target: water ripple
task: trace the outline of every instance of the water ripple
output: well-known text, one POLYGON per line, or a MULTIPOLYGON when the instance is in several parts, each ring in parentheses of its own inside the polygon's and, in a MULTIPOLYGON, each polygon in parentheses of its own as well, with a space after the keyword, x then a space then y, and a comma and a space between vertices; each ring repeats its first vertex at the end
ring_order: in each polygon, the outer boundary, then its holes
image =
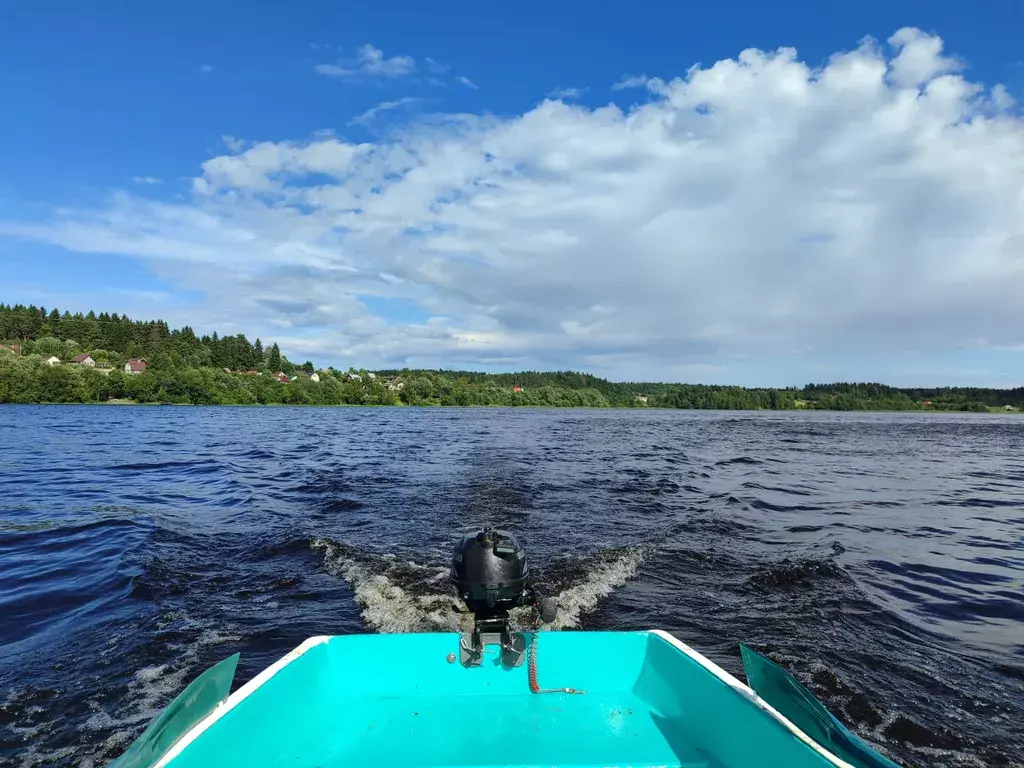
POLYGON ((111 759, 199 670, 239 650, 244 680, 311 635, 386 629, 409 631, 451 626, 453 597, 444 580, 444 566, 457 533, 484 523, 513 527, 527 544, 543 588, 560 599, 566 628, 666 628, 739 674, 738 642, 745 642, 787 666, 853 728, 908 766, 1012 765, 1024 761, 1024 605, 1023 422, 1018 418, 923 414, 755 413, 493 409, 112 408, 72 407, 0 407, 0 764, 86 766, 111 759))

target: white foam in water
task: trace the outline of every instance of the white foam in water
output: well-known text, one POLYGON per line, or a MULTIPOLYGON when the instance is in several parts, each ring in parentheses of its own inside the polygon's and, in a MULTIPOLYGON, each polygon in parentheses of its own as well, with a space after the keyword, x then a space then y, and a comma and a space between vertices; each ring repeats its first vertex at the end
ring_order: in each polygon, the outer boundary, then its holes
POLYGON ((642 562, 642 552, 638 549, 630 549, 622 552, 617 558, 596 564, 587 571, 585 580, 560 592, 557 598, 558 606, 558 613, 554 622, 549 626, 553 629, 564 629, 578 626, 580 616, 595 609, 600 600, 635 576, 642 562))
MULTIPOLYGON (((472 627, 472 616, 455 612, 455 608, 465 609, 463 603, 453 594, 440 592, 448 572, 446 568, 436 569, 412 563, 399 563, 393 555, 355 558, 344 548, 327 539, 316 539, 310 543, 314 549, 323 551, 327 571, 350 583, 367 625, 381 633, 401 633, 431 631, 469 631, 472 627), (421 571, 420 586, 437 584, 438 593, 426 595, 411 594, 393 581, 387 574, 399 565, 421 571)), ((598 602, 635 575, 642 561, 642 553, 638 550, 625 550, 616 558, 598 562, 585 570, 582 582, 562 590, 556 598, 559 608, 557 619, 549 626, 553 629, 563 629, 578 626, 580 616, 594 609, 598 602)), ((513 610, 511 617, 513 624, 524 629, 532 623, 532 608, 513 610)))
MULTIPOLYGON (((167 645, 177 656, 174 664, 164 664, 141 668, 129 680, 126 695, 118 702, 92 701, 93 712, 82 725, 82 731, 100 732, 109 731, 109 736, 101 743, 89 742, 89 747, 49 749, 30 746, 19 757, 22 768, 33 768, 56 765, 73 765, 77 768, 97 768, 108 763, 110 759, 98 756, 122 753, 139 734, 189 682, 205 668, 200 662, 200 650, 206 647, 236 642, 241 639, 239 635, 224 632, 222 627, 215 628, 182 614, 175 617, 176 624, 199 633, 193 642, 167 645)), ((44 725, 31 729, 22 729, 25 743, 31 743, 44 729, 44 725)))
MULTIPOLYGON (((396 584, 384 573, 376 572, 367 565, 351 557, 340 547, 328 540, 316 539, 310 544, 313 548, 323 551, 327 569, 332 575, 344 579, 352 586, 357 603, 362 607, 364 619, 369 626, 382 633, 399 633, 456 630, 460 629, 465 617, 453 611, 461 604, 452 594, 412 595, 396 584)), ((436 573, 412 563, 404 564, 424 571, 424 582, 432 582, 444 577, 447 572, 443 569, 436 573)), ((393 568, 398 563, 394 557, 378 557, 379 564, 387 563, 393 568)))
POLYGON ((134 676, 136 680, 144 683, 153 682, 163 675, 167 669, 167 664, 157 666, 144 668, 137 671, 134 676))

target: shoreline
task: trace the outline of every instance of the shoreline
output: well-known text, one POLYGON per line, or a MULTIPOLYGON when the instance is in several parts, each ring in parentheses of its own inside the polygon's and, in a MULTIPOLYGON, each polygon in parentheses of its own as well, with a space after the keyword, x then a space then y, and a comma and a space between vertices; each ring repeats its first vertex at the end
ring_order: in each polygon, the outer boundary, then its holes
POLYGON ((988 411, 929 409, 895 409, 875 408, 853 409, 791 408, 732 409, 724 408, 678 408, 666 406, 584 406, 480 404, 466 405, 419 404, 400 403, 396 404, 354 404, 350 403, 332 404, 244 403, 209 404, 140 402, 123 399, 98 402, 54 402, 0 403, 0 408, 37 406, 56 407, 64 406, 77 407, 145 407, 230 408, 259 408, 344 409, 351 408, 374 409, 438 409, 471 410, 478 409, 588 411, 671 412, 676 411, 734 413, 882 413, 905 414, 959 414, 1024 416, 1024 410, 1010 411, 992 407, 988 411))

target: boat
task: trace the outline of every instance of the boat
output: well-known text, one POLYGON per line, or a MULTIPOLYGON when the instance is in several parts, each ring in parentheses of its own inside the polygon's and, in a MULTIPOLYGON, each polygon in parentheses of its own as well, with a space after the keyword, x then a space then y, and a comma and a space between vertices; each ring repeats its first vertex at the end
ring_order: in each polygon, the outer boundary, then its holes
POLYGON ((312 637, 231 693, 238 653, 200 674, 110 767, 119 768, 295 767, 392 766, 396 768, 482 768, 540 766, 605 766, 715 768, 899 768, 849 730, 786 671, 745 645, 740 647, 748 683, 744 683, 668 632, 655 629, 631 631, 544 631, 558 607, 532 590, 525 551, 513 533, 489 528, 464 536, 453 553, 451 579, 473 619, 473 631, 402 634, 361 634, 312 637), (537 627, 519 629, 511 617, 518 608, 536 613, 537 627))

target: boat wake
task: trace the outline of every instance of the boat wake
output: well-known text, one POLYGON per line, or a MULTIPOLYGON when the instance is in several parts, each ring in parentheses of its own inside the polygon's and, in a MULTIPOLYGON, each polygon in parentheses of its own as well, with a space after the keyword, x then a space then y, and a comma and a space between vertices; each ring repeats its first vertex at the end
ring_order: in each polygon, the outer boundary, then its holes
MULTIPOLYGON (((419 563, 390 554, 366 553, 329 538, 315 538, 309 545, 323 554, 325 567, 331 574, 346 581, 352 588, 366 625, 379 633, 396 633, 446 631, 467 631, 472 629, 472 615, 458 612, 465 607, 448 582, 449 565, 438 563, 419 563)), ((558 558, 542 569, 536 569, 533 581, 540 594, 555 597, 559 609, 557 618, 548 626, 553 629, 577 628, 584 616, 596 608, 600 600, 635 577, 643 560, 643 550, 638 547, 621 547, 602 550, 585 556, 558 558)), ((521 608, 511 612, 512 625, 523 628, 534 625, 536 619, 532 608, 521 608)))

